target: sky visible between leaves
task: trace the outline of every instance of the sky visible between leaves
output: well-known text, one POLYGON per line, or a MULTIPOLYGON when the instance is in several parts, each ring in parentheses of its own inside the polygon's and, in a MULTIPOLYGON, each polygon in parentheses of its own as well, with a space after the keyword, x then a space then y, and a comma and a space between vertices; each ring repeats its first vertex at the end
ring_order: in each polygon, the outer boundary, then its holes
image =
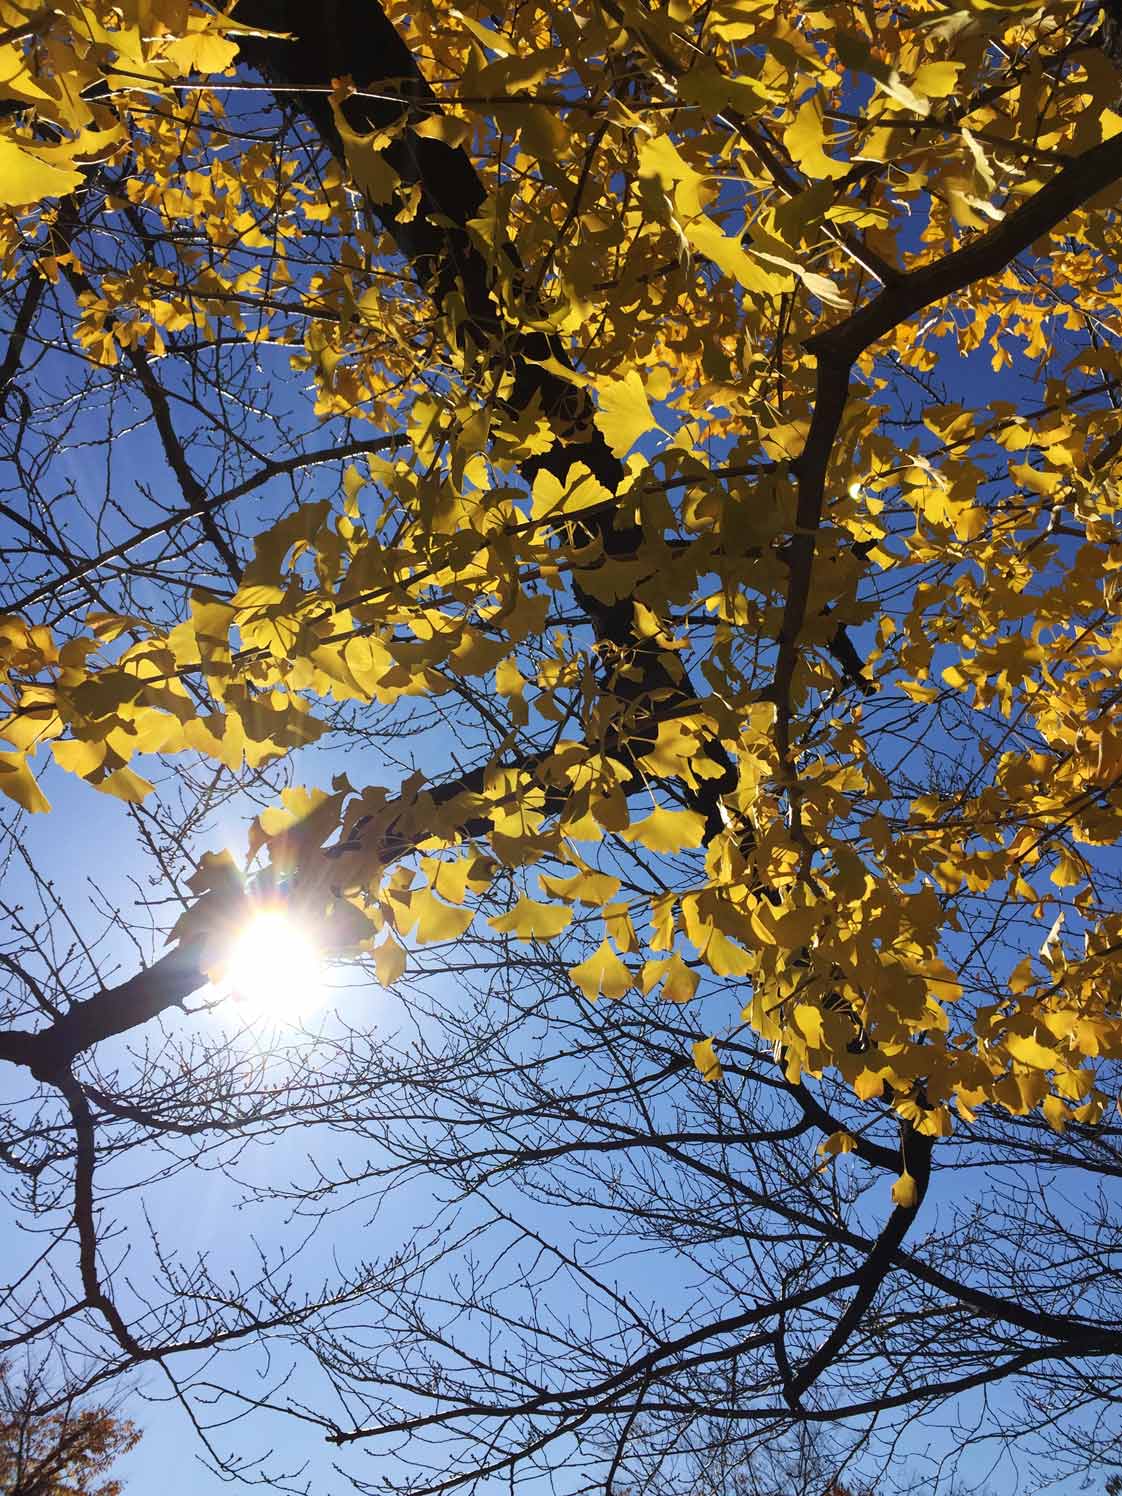
MULTIPOLYGON (((48 870, 64 903, 78 911, 101 899, 107 907, 126 906, 145 893, 130 880, 143 874, 132 830, 119 805, 60 772, 48 772, 48 793, 56 809, 52 817, 24 822, 22 835, 33 858, 48 870)), ((302 1161, 298 1147, 287 1138, 281 1147, 257 1147, 231 1177, 195 1169, 180 1174, 144 1195, 165 1243, 187 1258, 221 1239, 225 1248, 238 1242, 235 1263, 251 1272, 255 1259, 250 1227, 280 1243, 300 1233, 299 1223, 288 1224, 281 1209, 262 1215, 237 1209, 242 1180, 283 1185, 302 1161)), ((129 1491, 160 1496, 210 1495, 231 1487, 200 1469, 187 1420, 175 1404, 147 1401, 168 1396, 156 1372, 136 1389, 141 1400, 128 1409, 146 1434, 137 1450, 120 1464, 129 1491)), ((982 405, 997 399, 1017 400, 1016 370, 993 374, 984 349, 965 357, 947 346, 932 379, 946 390, 946 404, 982 405)), ((385 1216, 358 1233, 351 1215, 334 1244, 338 1250, 376 1251, 381 1240, 413 1225, 412 1210, 422 1217, 431 1203, 420 1186, 413 1197, 395 1194, 385 1216)), ((333 1490, 329 1453, 299 1422, 274 1419, 268 1431, 293 1468, 311 1460, 308 1477, 316 1493, 333 1490)), ((298 751, 288 770, 295 783, 326 783, 333 773, 346 772, 357 785, 368 780, 345 743, 298 751)), ((198 851, 244 848, 245 824, 260 806, 233 801, 201 839, 198 851)), ((372 987, 359 988, 342 979, 338 999, 351 1016, 360 1011, 375 1025, 394 1026, 396 1005, 391 996, 372 987)), ((985 1445, 974 1454, 976 1477, 985 1479, 996 1496, 1027 1492, 1043 1472, 992 1471, 985 1445)), ((119 980, 137 967, 137 953, 121 934, 110 933, 98 950, 106 981, 119 980)), ((123 460, 117 465, 123 489, 145 476, 145 434, 122 438, 123 460)), ((941 733, 917 743, 916 754, 953 767, 962 766, 962 748, 954 739, 941 733)), ((647 1277, 646 1286, 672 1300, 689 1289, 670 1254, 665 1254, 657 1283, 647 1277)), ((445 767, 447 744, 425 739, 412 766, 435 774, 445 767)), ((30 902, 35 892, 16 864, 8 869, 3 896, 11 902, 30 902)), ((34 1246, 0 1225, 0 1259, 14 1262, 34 1246)), ((277 382, 293 407, 305 398, 279 352, 277 382)), ((938 1429, 913 1429, 906 1444, 914 1458, 938 1444, 938 1429)), ((949 1198, 957 1189, 956 1176, 939 1178, 927 1211, 936 1231, 941 1192, 949 1198)), ((334 490, 330 474, 303 479, 303 500, 334 490)), ((245 1351, 246 1393, 253 1396, 258 1383, 256 1352, 245 1351)), ((285 1389, 294 1402, 301 1401, 309 1373, 301 1370, 285 1389)), ((876 629, 871 625, 856 641, 862 653, 871 645, 876 629)), ((714 1031, 730 1022, 726 1007, 714 1015, 714 1031)), ((83 921, 91 931, 100 924, 92 910, 83 921)), ((286 499, 284 486, 275 485, 278 510, 286 499)), ((74 549, 82 549, 88 537, 71 534, 74 549)), ((274 1370, 272 1386, 284 1370, 283 1352, 274 1370)), ((448 978, 448 1001, 456 1001, 456 983, 448 978)), ((269 516, 255 511, 251 519, 257 527, 269 516)), ((217 1436, 236 1445, 237 1432, 217 1436)), ((101 1187, 112 1187, 109 1170, 101 1187)))
MULTIPOLYGON (((162 1246, 186 1261, 219 1245, 237 1271, 253 1274, 257 1245, 288 1245, 301 1236, 301 1222, 286 1220, 284 1208, 239 1210, 245 1185, 286 1187, 305 1164, 298 1142, 287 1136, 278 1147, 255 1146, 230 1174, 191 1168, 144 1191, 144 1206, 157 1226, 162 1246)), ((48 871, 63 901, 87 933, 100 927, 92 906, 125 907, 147 895, 135 835, 119 804, 57 770, 47 770, 44 786, 55 807, 50 817, 24 819, 20 835, 33 861, 48 871)), ((154 1370, 135 1382, 127 1410, 145 1432, 139 1447, 119 1464, 128 1491, 156 1496, 215 1496, 231 1487, 199 1464, 200 1445, 166 1381, 154 1370)), ((369 1210, 369 1224, 355 1230, 362 1213, 348 1213, 334 1238, 320 1236, 311 1250, 313 1260, 329 1240, 333 1251, 371 1254, 431 1214, 432 1198, 421 1185, 369 1210)), ((945 341, 932 384, 945 390, 947 402, 974 406, 1016 397, 1016 371, 993 374, 985 348, 964 357, 945 341)), ((253 1433, 252 1446, 269 1444, 293 1472, 305 1464, 312 1491, 326 1493, 344 1486, 316 1429, 273 1415, 253 1433)), ((327 783, 334 773, 347 773, 356 785, 368 782, 360 753, 329 738, 325 745, 298 750, 284 770, 294 783, 327 783)), ((957 1468, 965 1480, 984 1480, 995 1496, 1022 1496, 1047 1482, 1047 1471, 994 1467, 988 1445, 981 1441, 957 1468)), ((334 975, 331 1001, 377 1028, 393 1029, 400 1015, 392 995, 340 972, 334 975)), ((247 823, 262 806, 246 797, 228 803, 200 841, 198 852, 226 847, 243 856, 247 823)), ((142 431, 123 438, 116 468, 122 493, 162 471, 142 431)), ((912 1426, 900 1449, 909 1469, 920 1479, 938 1461, 943 1443, 938 1427, 912 1426)), ((653 1277, 649 1260, 643 1264, 644 1287, 671 1305, 689 1291, 688 1274, 665 1252, 653 1277)), ((107 985, 122 979, 138 966, 137 950, 117 931, 98 945, 99 968, 107 985)), ((274 1391, 289 1365, 281 1348, 268 1379, 260 1376, 260 1357, 252 1347, 240 1353, 247 1397, 274 1391)), ((924 1217, 937 1232, 939 1212, 962 1190, 962 1179, 949 1171, 938 1171, 924 1217)), ((414 767, 439 776, 451 744, 420 738, 401 776, 414 767)), ((963 750, 951 737, 926 735, 915 751, 937 765, 960 766, 963 750)), ((283 1388, 292 1403, 317 1402, 315 1376, 302 1364, 283 1388)), ((16 863, 8 868, 3 895, 10 902, 34 904, 34 886, 16 863)), ((15 1265, 36 1246, 0 1224, 0 1259, 15 1265)), ((307 397, 278 356, 276 390, 291 405, 307 397)), ((331 471, 303 480, 302 501, 333 490, 331 471)), ((727 1003, 713 1003, 713 1032, 729 1027, 727 1003)), ((238 1448, 237 1427, 213 1431, 219 1446, 238 1448)), ((873 645, 876 626, 868 625, 854 641, 863 654, 873 645)), ((960 1399, 956 1411, 968 1425, 977 1407, 972 1396, 960 1399)), ((122 1218, 125 1234, 115 1245, 125 1264, 130 1205, 122 1218)), ((274 514, 282 511, 288 499, 283 486, 275 484, 274 514)), ((653 436, 645 440, 648 455, 671 438, 653 436)), ((112 1170, 100 1174, 102 1192, 112 1192, 112 1170)), ((250 1026, 239 1041, 252 1048, 256 1038, 250 1026)), ((455 979, 447 978, 447 999, 456 1002, 455 979)), ((90 539, 74 533, 70 540, 78 550, 90 539)), ((542 1212, 542 1228, 563 1225, 542 1212)), ((1065 1494, 1079 1486, 1064 1481, 1054 1489, 1065 1494)), ((153 922, 166 921, 166 910, 156 908, 153 922)), ((621 1285, 626 1286, 629 1264, 622 1262, 621 1285)), ((269 516, 254 510, 255 526, 269 516)), ((838 1167, 862 1167, 849 1158, 838 1167)), ((351 1143, 356 1166, 363 1161, 351 1143)), ((1000 1388, 992 1400, 1010 1395, 1000 1388)), ((220 1423, 229 1413, 215 1410, 220 1423)))

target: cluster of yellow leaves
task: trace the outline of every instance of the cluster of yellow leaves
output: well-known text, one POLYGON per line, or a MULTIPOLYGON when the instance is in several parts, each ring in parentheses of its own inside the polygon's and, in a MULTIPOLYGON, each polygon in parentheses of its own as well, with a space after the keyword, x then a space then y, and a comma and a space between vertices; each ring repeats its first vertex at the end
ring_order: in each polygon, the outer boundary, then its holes
MULTIPOLYGON (((495 751, 469 788, 443 795, 423 784, 293 797, 258 820, 253 846, 340 930, 333 949, 373 948, 380 979, 399 980, 411 948, 469 937, 556 945, 585 998, 685 1001, 722 982, 792 1079, 836 1069, 862 1101, 881 1097, 923 1132, 940 1136, 984 1103, 1089 1123, 1102 1112, 1098 1062, 1122 1057, 1118 913, 1095 887, 1095 856, 1122 831, 1116 494, 1102 453, 1120 425, 1103 387, 1119 377, 1117 283, 1102 271, 1116 225, 1111 203, 1087 205, 1043 244, 1035 280, 1011 266, 891 330, 864 360, 833 454, 796 666, 782 713, 772 688, 796 529, 796 477, 815 411, 814 334, 875 294, 877 280, 932 264, 1004 220, 1070 157, 1114 133, 1118 77, 1093 47, 1055 69, 1071 7, 726 0, 706 7, 523 4, 506 13, 429 1, 387 7, 432 82, 439 107, 413 109, 384 135, 347 124, 345 79, 330 98, 346 156, 313 191, 297 159, 235 144, 212 93, 139 117, 78 98, 99 77, 127 96, 230 61, 223 17, 156 0, 140 14, 107 7, 86 51, 73 41, 97 8, 56 6, 47 28, 14 42, 13 72, 57 93, 33 108, 64 137, 71 164, 130 135, 136 161, 120 203, 205 240, 208 251, 104 272, 80 302, 77 338, 103 364, 136 345, 158 357, 178 331, 290 342, 323 417, 358 414, 402 433, 410 452, 348 469, 338 501, 304 505, 262 533, 237 592, 197 595, 176 629, 104 616, 64 641, 12 618, 0 628, 5 705, 0 790, 29 810, 46 808, 29 759, 44 741, 59 764, 125 800, 148 792, 132 758, 198 751, 232 767, 291 750, 320 734, 316 702, 381 704, 455 692, 486 703, 495 751), (359 202, 418 211, 383 152, 405 130, 467 149, 487 192, 469 233, 490 267, 498 312, 494 348, 455 338, 458 299, 423 319, 359 202), (550 335, 548 372, 592 397, 593 426, 627 470, 614 495, 580 462, 523 484, 517 468, 573 432, 513 403, 512 344, 524 334, 550 335), (877 754, 876 725, 898 711, 936 742, 947 703, 978 712, 980 751, 960 784, 900 789, 877 754), (1079 922, 1082 954, 1059 934, 979 990, 964 897, 986 895, 1034 920, 1066 908, 1079 922), (953 351, 1040 370, 1038 407, 936 403, 928 377, 953 351), (865 667, 876 696, 867 705, 829 656, 839 624, 857 633, 872 615, 871 576, 886 599, 865 667), (594 645, 571 618, 574 591, 630 613, 630 637, 594 645), (640 538, 630 554, 610 552, 584 521, 607 508, 640 538), (923 421, 901 438, 892 429, 912 388, 923 393, 923 421), (289 260, 322 243, 331 254, 306 274, 289 260), (722 795, 709 818, 689 802, 718 780, 722 795), (443 337, 439 379, 431 378, 431 338, 443 337), (58 78, 77 80, 67 116, 58 78)), ((9 140, 42 198, 62 163, 20 122, 9 140)), ((234 899, 231 869, 206 866, 198 921, 234 899)), ((719 1040, 703 1040, 693 1057, 705 1078, 720 1078, 719 1040)))
POLYGON ((84 180, 86 166, 113 156, 128 144, 129 133, 119 113, 120 98, 151 92, 166 92, 171 84, 194 73, 221 72, 234 60, 238 46, 226 36, 232 20, 212 7, 192 4, 190 0, 133 0, 125 4, 96 0, 56 0, 42 5, 6 0, 0 6, 0 98, 18 105, 0 124, 0 208, 26 208, 73 192, 84 180))

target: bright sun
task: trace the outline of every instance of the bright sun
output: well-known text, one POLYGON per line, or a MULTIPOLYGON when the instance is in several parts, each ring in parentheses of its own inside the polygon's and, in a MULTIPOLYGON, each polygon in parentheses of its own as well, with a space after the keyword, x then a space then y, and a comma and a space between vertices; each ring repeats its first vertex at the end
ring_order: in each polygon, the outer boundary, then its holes
POLYGON ((276 1019, 293 1019, 317 1007, 323 998, 324 968, 322 952, 300 922, 281 909, 265 909, 256 913, 237 936, 225 967, 226 983, 232 996, 255 1014, 276 1019))

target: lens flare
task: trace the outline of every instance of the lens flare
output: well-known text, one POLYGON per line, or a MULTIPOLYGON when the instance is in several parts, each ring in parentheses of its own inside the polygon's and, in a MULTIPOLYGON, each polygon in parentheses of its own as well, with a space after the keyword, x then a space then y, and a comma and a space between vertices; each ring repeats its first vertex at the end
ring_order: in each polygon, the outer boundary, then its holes
POLYGON ((320 1005, 323 999, 324 967, 322 952, 308 931, 284 909, 270 908, 257 911, 236 938, 225 965, 226 985, 233 998, 261 1017, 282 1020, 296 1018, 320 1005))

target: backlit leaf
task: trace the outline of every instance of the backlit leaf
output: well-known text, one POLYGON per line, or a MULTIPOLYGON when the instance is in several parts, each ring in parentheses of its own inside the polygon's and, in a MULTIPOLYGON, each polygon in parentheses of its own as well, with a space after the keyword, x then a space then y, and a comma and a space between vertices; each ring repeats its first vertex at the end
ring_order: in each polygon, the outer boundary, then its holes
POLYGON ((622 458, 643 435, 656 427, 641 378, 636 371, 630 370, 622 380, 601 383, 598 387, 598 407, 595 417, 595 423, 615 455, 622 458))
POLYGON ((0 135, 0 204, 18 206, 37 202, 47 197, 61 197, 71 192, 83 182, 84 174, 80 169, 52 164, 33 151, 25 149, 10 139, 0 135))
POLYGON ((589 1000, 594 1001, 600 996, 616 999, 621 997, 632 987, 632 975, 605 939, 597 951, 583 962, 569 970, 569 977, 589 1000))
POLYGON ((523 896, 509 912, 503 915, 489 918, 488 922, 497 932, 513 934, 517 939, 528 941, 534 939, 553 939, 565 929, 572 920, 572 910, 555 905, 544 904, 523 896))
POLYGON ((154 786, 147 780, 127 767, 121 767, 97 782, 97 788, 103 792, 129 803, 139 803, 154 790, 154 786))
POLYGON ((385 940, 374 949, 375 968, 378 981, 384 986, 391 987, 401 978, 406 968, 406 953, 399 943, 388 935, 385 940))
POLYGON ((40 789, 26 762, 26 754, 18 753, 0 753, 0 792, 30 813, 41 813, 50 810, 50 803, 40 789))
POLYGON ((676 811, 657 806, 654 811, 644 819, 625 828, 619 833, 626 841, 637 841, 651 852, 673 853, 700 846, 704 832, 704 818, 696 811, 676 811))
POLYGON ((716 1053, 712 1038, 707 1038, 696 1042, 692 1046, 692 1056, 695 1067, 705 1081, 715 1082, 721 1079, 724 1072, 716 1053))
POLYGON ((850 168, 846 165, 829 157, 824 150, 826 138, 821 106, 815 97, 801 104, 792 123, 784 132, 784 144, 799 168, 813 179, 830 179, 844 176, 850 168))
POLYGON ((905 1171, 899 1177, 893 1185, 891 1194, 894 1204, 899 1207, 910 1209, 916 1206, 918 1199, 918 1191, 915 1179, 909 1172, 905 1171))

